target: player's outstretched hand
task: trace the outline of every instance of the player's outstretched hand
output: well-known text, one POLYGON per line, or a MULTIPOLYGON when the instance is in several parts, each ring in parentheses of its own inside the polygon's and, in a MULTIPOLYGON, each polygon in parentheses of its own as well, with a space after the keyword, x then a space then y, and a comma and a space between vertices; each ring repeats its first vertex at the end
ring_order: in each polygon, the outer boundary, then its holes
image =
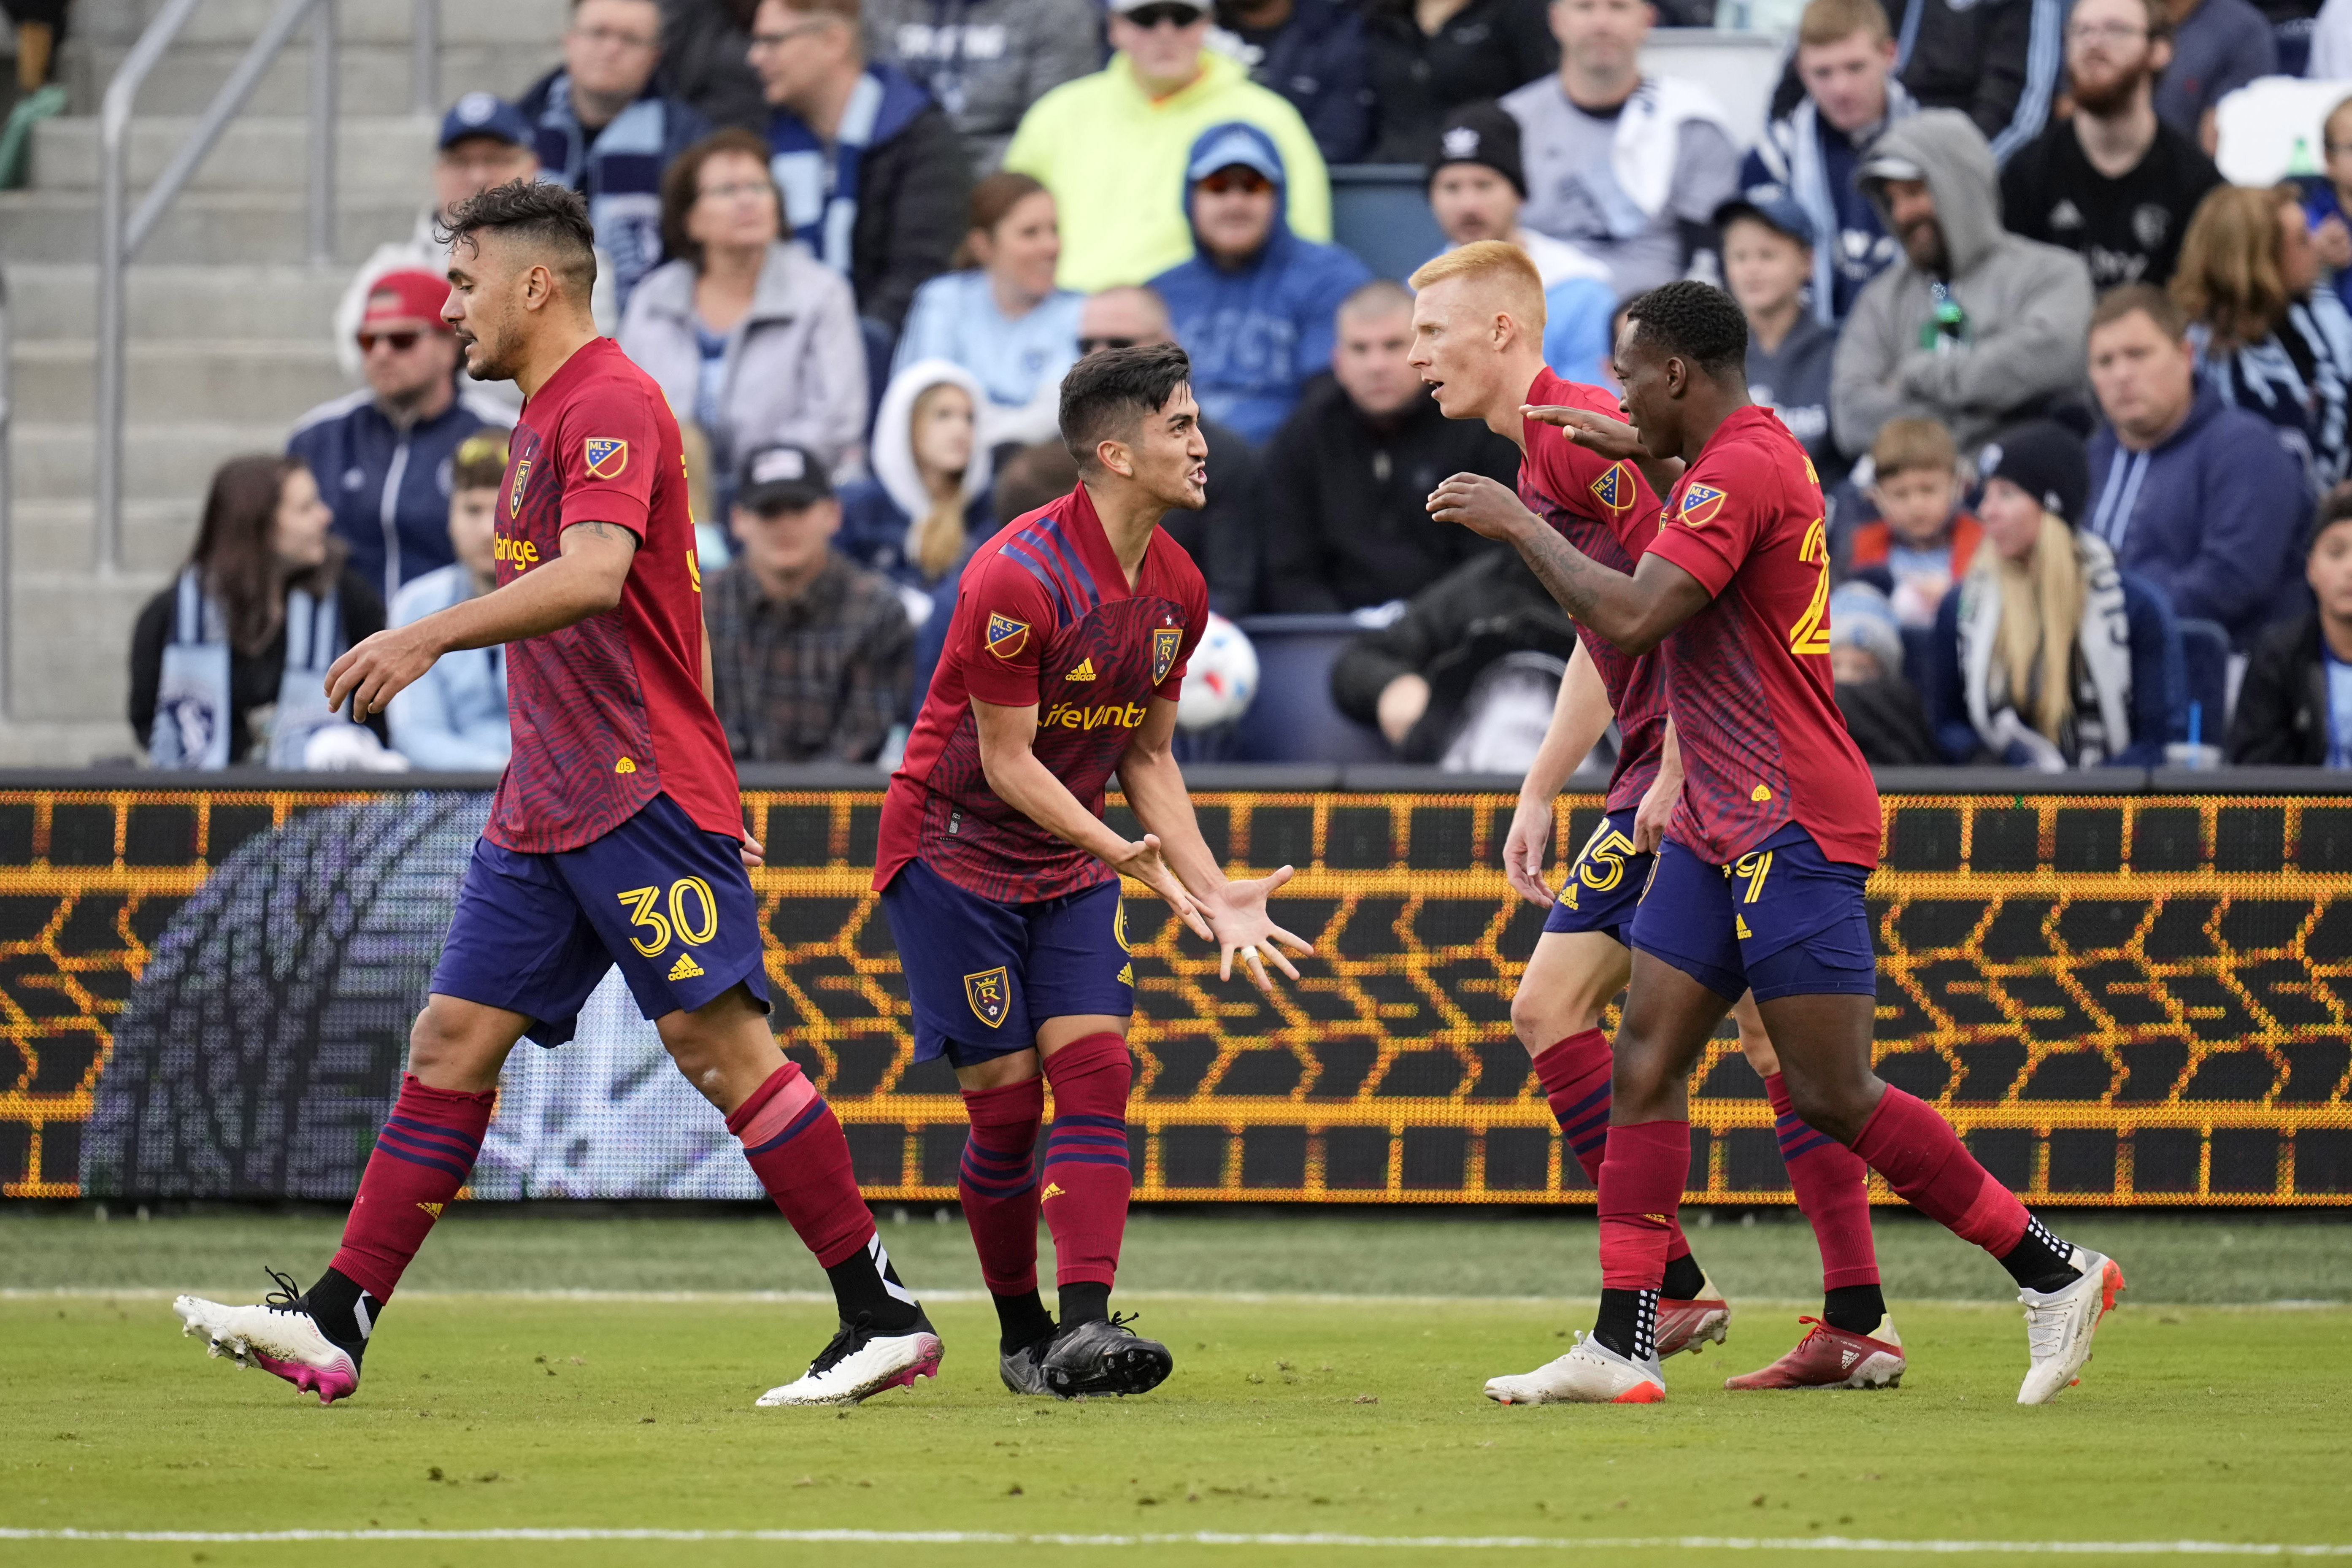
POLYGON ((1272 894, 1294 876, 1294 868, 1285 865, 1264 878, 1228 881, 1205 907, 1220 947, 1220 980, 1230 979, 1237 954, 1248 979, 1270 998, 1275 991, 1265 967, 1268 961, 1295 982, 1300 976, 1277 942, 1303 956, 1312 956, 1311 943, 1272 922, 1266 904, 1272 894))
POLYGON ((739 845, 739 851, 742 863, 747 869, 764 865, 764 849, 761 842, 747 833, 739 845))
POLYGON ((1508 542, 1521 528, 1540 525, 1540 521, 1521 502, 1514 491, 1490 477, 1473 473, 1459 473, 1443 481, 1428 497, 1427 510, 1435 520, 1458 523, 1485 537, 1508 542))
POLYGON ((1523 405, 1522 416, 1562 428, 1570 440, 1608 458, 1639 462, 1650 456, 1632 425, 1588 408, 1568 405, 1523 405))
POLYGON ((1515 811, 1504 845, 1503 860, 1507 878, 1515 890, 1538 908, 1549 910, 1556 900, 1543 875, 1553 826, 1552 806, 1522 799, 1515 811))
POLYGON ((1119 874, 1143 882, 1162 898, 1194 933, 1206 940, 1216 941, 1215 934, 1202 910, 1163 857, 1158 835, 1147 833, 1140 841, 1127 844, 1124 854, 1109 862, 1119 874))
POLYGON ((331 665, 326 679, 326 694, 330 710, 339 710, 347 697, 352 700, 352 718, 360 722, 385 710, 394 696, 426 672, 438 655, 427 636, 418 635, 422 622, 375 633, 344 653, 331 665))

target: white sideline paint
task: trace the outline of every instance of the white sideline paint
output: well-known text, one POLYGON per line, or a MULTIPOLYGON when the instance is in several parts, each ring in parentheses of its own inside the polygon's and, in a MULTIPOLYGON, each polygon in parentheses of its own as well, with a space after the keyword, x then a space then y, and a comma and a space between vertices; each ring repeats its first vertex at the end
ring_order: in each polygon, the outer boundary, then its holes
POLYGON ((564 1529, 402 1530, 292 1530, 278 1531, 120 1531, 0 1528, 0 1541, 205 1543, 615 1542, 1066 1546, 1098 1548, 1181 1545, 1386 1548, 1418 1550, 1648 1550, 2035 1555, 2352 1557, 2352 1545, 2172 1541, 2137 1542, 1906 1540, 1875 1538, 1681 1536, 1634 1538, 1562 1538, 1519 1536, 1373 1536, 1329 1532, 1076 1534, 949 1531, 564 1529))

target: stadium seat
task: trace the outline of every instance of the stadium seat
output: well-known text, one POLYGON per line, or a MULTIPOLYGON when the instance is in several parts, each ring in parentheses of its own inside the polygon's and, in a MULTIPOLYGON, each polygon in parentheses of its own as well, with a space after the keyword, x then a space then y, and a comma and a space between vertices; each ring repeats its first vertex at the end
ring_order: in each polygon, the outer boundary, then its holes
POLYGON ((2227 733, 2228 668, 2231 653, 2229 637, 2223 627, 2210 620, 2183 618, 2178 623, 2182 641, 2188 707, 2198 712, 2199 737, 2202 744, 2221 745, 2227 733))
POLYGON ((1379 733, 1339 714, 1330 697, 1330 672, 1345 647, 1363 630, 1345 615, 1278 615, 1244 617, 1238 624, 1255 644, 1261 669, 1256 700, 1236 723, 1234 753, 1226 760, 1254 762, 1319 762, 1339 763, 1393 761, 1392 753, 1379 733))

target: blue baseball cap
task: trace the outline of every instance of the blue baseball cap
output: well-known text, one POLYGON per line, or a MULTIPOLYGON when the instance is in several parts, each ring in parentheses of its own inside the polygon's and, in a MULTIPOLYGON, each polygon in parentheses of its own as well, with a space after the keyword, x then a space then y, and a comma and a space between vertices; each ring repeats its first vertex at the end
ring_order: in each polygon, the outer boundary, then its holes
POLYGON ((488 137, 520 147, 534 146, 534 139, 530 126, 518 109, 492 93, 477 90, 463 95, 445 115, 436 146, 444 152, 459 142, 480 135, 488 137))
POLYGON ((1736 219, 1746 217, 1758 221, 1810 248, 1817 243, 1816 231, 1810 216, 1797 201, 1779 185, 1754 186, 1719 205, 1713 214, 1713 224, 1718 232, 1736 219))
POLYGON ((1241 166, 1255 170, 1278 187, 1286 183, 1280 159, 1271 152, 1262 132, 1236 122, 1209 135, 1198 144, 1186 174, 1188 185, 1227 167, 1241 166))

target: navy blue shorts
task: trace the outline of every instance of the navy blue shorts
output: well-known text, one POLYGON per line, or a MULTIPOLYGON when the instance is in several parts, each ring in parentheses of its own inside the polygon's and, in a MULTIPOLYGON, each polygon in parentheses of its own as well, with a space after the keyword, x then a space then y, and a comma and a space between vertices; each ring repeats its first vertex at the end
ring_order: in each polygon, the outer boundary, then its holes
POLYGON ((1633 847, 1634 809, 1606 813, 1573 862, 1544 923, 1545 933, 1600 931, 1628 946, 1627 931, 1650 874, 1654 856, 1633 847))
POLYGON ((576 850, 529 855, 478 839, 431 991, 522 1014, 532 1020, 526 1037, 545 1047, 572 1038, 580 1008, 617 962, 645 1017, 698 1008, 743 983, 764 1008, 769 1000, 758 905, 734 837, 699 828, 673 800, 661 794, 616 828, 576 850))
POLYGON ((1729 867, 1710 864, 1672 838, 1664 843, 1631 929, 1632 946, 1674 965, 1729 1002, 1751 988, 1759 1003, 1792 994, 1877 994, 1874 952, 1864 893, 1870 868, 1828 860, 1804 828, 1790 823, 1729 867))
POLYGON ((1129 1016, 1133 1009, 1132 971, 1125 939, 1118 882, 1044 900, 1013 903, 993 901, 957 886, 919 859, 905 864, 884 890, 880 900, 898 945, 912 1005, 918 1062, 946 1055, 951 1066, 965 1067, 1030 1047, 1045 1019, 1078 1015, 1129 1016))

